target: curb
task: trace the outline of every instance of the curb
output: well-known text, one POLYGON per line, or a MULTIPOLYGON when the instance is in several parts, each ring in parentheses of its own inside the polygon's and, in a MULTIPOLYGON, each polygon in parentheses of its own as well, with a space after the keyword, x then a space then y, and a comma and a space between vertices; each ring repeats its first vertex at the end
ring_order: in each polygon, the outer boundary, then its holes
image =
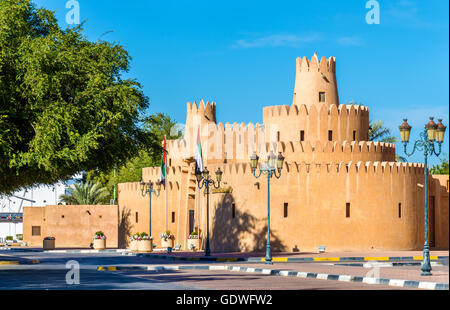
POLYGON ((0 266, 3 265, 27 265, 34 264, 38 264, 41 262, 38 260, 0 260, 0 266))
MULTIPOLYGON (((340 266, 359 267, 369 268, 380 267, 387 267, 408 266, 420 266, 423 264, 420 262, 367 262, 365 263, 331 263, 326 265, 340 266)), ((438 267, 445 266, 447 265, 441 263, 432 261, 430 264, 433 267, 440 266, 438 267)))
POLYGON ((123 249, 110 249, 100 250, 87 249, 83 250, 43 250, 43 252, 50 253, 123 253, 128 252, 131 250, 123 249))
POLYGON ((13 248, 7 247, 0 247, 0 250, 14 251, 19 252, 42 252, 42 250, 38 249, 32 249, 17 247, 13 248))
MULTIPOLYGON (((409 256, 407 257, 312 257, 300 258, 278 257, 273 257, 271 262, 342 262, 362 262, 376 261, 391 262, 412 261, 423 260, 423 256, 409 256)), ((226 258, 212 257, 192 257, 174 256, 153 254, 139 253, 128 252, 121 255, 128 255, 142 257, 150 257, 158 259, 178 260, 199 261, 215 261, 219 262, 230 261, 265 262, 265 258, 252 257, 248 258, 240 257, 230 257, 226 258)), ((430 261, 435 261, 444 259, 448 260, 450 256, 430 256, 430 261)))
POLYGON ((130 271, 135 270, 158 271, 183 270, 223 270, 271 275, 306 278, 315 279, 330 280, 370 284, 378 284, 399 287, 416 288, 434 290, 449 290, 449 284, 443 283, 417 281, 393 279, 379 278, 366 277, 350 275, 338 275, 318 273, 278 270, 233 266, 214 266, 206 265, 192 266, 188 265, 186 266, 100 266, 96 269, 99 271, 130 271))

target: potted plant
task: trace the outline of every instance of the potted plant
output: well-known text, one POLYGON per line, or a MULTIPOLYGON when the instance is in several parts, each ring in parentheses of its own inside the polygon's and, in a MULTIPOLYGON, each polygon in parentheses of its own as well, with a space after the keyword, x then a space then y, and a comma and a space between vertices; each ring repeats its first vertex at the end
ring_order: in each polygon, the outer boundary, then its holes
POLYGON ((168 230, 162 234, 160 234, 161 240, 161 246, 162 248, 166 248, 170 247, 173 248, 174 241, 175 237, 174 235, 170 233, 170 230, 168 230))
POLYGON ((102 231, 97 231, 93 239, 94 241, 93 247, 98 250, 102 250, 106 248, 106 237, 102 231))
POLYGON ((200 239, 199 235, 197 231, 193 231, 188 237, 188 246, 189 250, 194 251, 199 250, 200 248, 200 239))
POLYGON ((153 241, 153 237, 148 235, 148 234, 144 232, 140 234, 140 235, 138 243, 138 251, 141 252, 151 252, 153 248, 153 244, 152 246, 153 241))
POLYGON ((139 233, 135 233, 134 235, 130 237, 130 250, 133 251, 138 251, 138 243, 140 236, 140 234, 139 233))
POLYGON ((54 250, 55 248, 55 237, 48 236, 43 239, 43 250, 54 250))

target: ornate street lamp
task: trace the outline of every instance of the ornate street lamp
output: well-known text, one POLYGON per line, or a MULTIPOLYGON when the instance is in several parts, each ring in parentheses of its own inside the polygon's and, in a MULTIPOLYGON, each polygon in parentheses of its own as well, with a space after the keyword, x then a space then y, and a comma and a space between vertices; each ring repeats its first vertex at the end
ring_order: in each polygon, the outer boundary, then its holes
POLYGON ((284 160, 283 156, 280 151, 277 157, 272 150, 268 156, 267 160, 264 164, 260 164, 259 171, 258 175, 256 175, 256 169, 258 168, 258 164, 259 158, 255 151, 250 158, 252 174, 258 179, 262 174, 267 174, 268 186, 268 190, 267 211, 268 209, 267 218, 267 238, 266 249, 265 264, 272 264, 272 259, 270 241, 270 179, 274 176, 278 179, 281 175, 281 171, 283 166, 284 160))
POLYGON ((209 226, 209 195, 210 191, 209 190, 210 186, 212 186, 216 189, 220 187, 220 183, 222 179, 222 175, 223 173, 220 168, 215 172, 216 176, 217 186, 215 181, 211 177, 206 166, 204 171, 196 170, 195 173, 196 178, 199 189, 205 187, 205 191, 207 196, 207 234, 205 250, 205 256, 210 256, 210 249, 209 226))
POLYGON ((440 118, 437 125, 433 120, 433 117, 430 117, 430 121, 425 126, 425 130, 420 135, 421 139, 415 141, 413 151, 410 153, 407 152, 407 145, 409 141, 410 132, 412 127, 407 123, 407 119, 404 119, 403 124, 399 126, 401 137, 401 141, 404 146, 404 151, 407 156, 413 155, 416 149, 424 152, 424 165, 425 169, 424 188, 424 210, 425 216, 424 218, 425 222, 424 226, 425 232, 425 238, 423 254, 422 272, 421 276, 427 276, 431 275, 431 267, 429 254, 428 235, 428 184, 427 186, 428 176, 427 157, 433 155, 439 156, 441 153, 441 146, 443 142, 446 129, 440 118), (439 151, 436 153, 434 142, 438 142, 439 151))
POLYGON ((149 224, 149 234, 150 238, 152 236, 151 231, 151 196, 152 192, 157 198, 160 194, 161 186, 161 182, 158 180, 156 183, 156 192, 153 187, 154 183, 152 181, 146 182, 142 180, 140 183, 140 187, 142 196, 145 196, 148 192, 149 198, 149 219, 150 217, 149 224))

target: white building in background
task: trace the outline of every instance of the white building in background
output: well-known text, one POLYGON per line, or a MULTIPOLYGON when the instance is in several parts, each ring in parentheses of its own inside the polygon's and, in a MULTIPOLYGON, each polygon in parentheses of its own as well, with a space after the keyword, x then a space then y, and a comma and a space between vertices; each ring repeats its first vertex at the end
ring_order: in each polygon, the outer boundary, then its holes
POLYGON ((66 204, 61 202, 59 197, 63 194, 67 194, 67 188, 74 183, 80 181, 82 176, 81 173, 69 181, 56 183, 52 185, 43 185, 17 191, 8 196, 0 196, 0 242, 4 242, 7 236, 13 236, 14 240, 18 240, 17 235, 23 235, 23 222, 22 215, 24 206, 31 207, 36 206, 43 207, 41 206, 51 205, 66 204))

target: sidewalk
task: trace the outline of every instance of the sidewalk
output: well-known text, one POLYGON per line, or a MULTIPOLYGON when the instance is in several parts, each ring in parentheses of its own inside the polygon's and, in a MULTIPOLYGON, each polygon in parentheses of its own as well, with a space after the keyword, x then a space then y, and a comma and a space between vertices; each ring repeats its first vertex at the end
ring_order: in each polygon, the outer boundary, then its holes
MULTIPOLYGON (((423 261, 423 251, 373 251, 371 252, 337 252, 315 253, 272 253, 273 258, 272 262, 320 262, 324 261, 333 262, 351 262, 384 261, 423 261)), ((237 262, 241 261, 252 262, 264 262, 265 253, 213 253, 208 257, 204 256, 204 252, 174 252, 170 253, 157 251, 157 253, 134 253, 130 252, 122 253, 124 255, 147 256, 162 259, 182 260, 203 261, 232 261, 237 262)), ((430 251, 430 260, 435 261, 444 259, 448 261, 449 251, 430 251)))
POLYGON ((394 268, 377 268, 369 270, 362 268, 335 268, 322 263, 316 264, 298 263, 266 265, 262 263, 258 264, 232 264, 222 265, 214 264, 210 265, 206 264, 200 265, 169 264, 165 265, 128 265, 106 266, 99 266, 96 270, 113 272, 118 271, 124 271, 157 273, 161 273, 177 271, 182 273, 200 271, 207 271, 211 273, 206 276, 212 277, 218 272, 223 271, 264 275, 313 279, 361 283, 409 288, 427 289, 434 290, 448 290, 448 267, 444 268, 435 267, 432 271, 433 275, 425 277, 420 276, 420 268, 406 270, 394 268))

